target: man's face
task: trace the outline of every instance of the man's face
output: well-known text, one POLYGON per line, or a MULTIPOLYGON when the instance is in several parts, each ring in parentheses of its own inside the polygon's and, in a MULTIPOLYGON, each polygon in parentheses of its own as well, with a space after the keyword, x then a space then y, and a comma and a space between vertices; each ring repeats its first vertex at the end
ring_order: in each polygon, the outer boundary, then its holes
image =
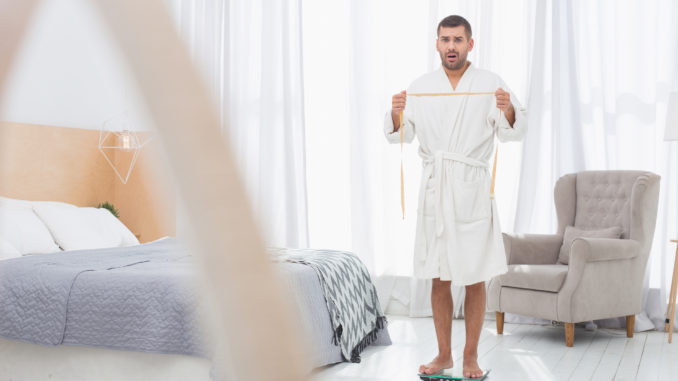
POLYGON ((460 26, 454 27, 441 27, 436 42, 436 50, 439 52, 443 66, 449 70, 458 70, 463 68, 466 63, 468 52, 472 50, 474 42, 472 38, 468 39, 464 26, 460 26))

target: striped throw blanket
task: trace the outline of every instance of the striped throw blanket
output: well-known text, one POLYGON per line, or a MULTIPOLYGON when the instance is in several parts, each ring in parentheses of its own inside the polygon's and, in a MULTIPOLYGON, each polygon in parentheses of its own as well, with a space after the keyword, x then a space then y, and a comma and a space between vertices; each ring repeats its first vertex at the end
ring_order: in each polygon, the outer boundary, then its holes
POLYGON ((334 343, 341 346, 341 351, 344 359, 355 363, 360 362, 360 353, 376 339, 378 331, 385 328, 387 321, 381 310, 375 287, 372 283, 367 269, 355 254, 348 252, 320 250, 272 248, 268 250, 275 260, 293 262, 307 265, 313 268, 320 278, 334 332, 334 343))

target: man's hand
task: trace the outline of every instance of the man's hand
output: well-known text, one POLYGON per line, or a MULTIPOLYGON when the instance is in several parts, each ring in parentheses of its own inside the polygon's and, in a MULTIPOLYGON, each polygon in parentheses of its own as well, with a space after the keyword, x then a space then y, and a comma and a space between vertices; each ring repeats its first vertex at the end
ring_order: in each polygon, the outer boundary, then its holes
POLYGON ((497 109, 498 108, 500 109, 506 113, 511 105, 510 97, 510 93, 507 92, 500 88, 498 88, 495 93, 497 109))
POLYGON ((513 126, 515 119, 515 111, 511 102, 510 97, 510 93, 505 91, 501 88, 498 88, 495 93, 496 103, 497 108, 503 111, 506 118, 511 126, 513 126))
POLYGON ((406 91, 404 90, 399 93, 395 94, 392 98, 392 117, 394 128, 394 132, 399 130, 400 126, 400 121, 399 117, 400 113, 404 110, 406 103, 406 91))

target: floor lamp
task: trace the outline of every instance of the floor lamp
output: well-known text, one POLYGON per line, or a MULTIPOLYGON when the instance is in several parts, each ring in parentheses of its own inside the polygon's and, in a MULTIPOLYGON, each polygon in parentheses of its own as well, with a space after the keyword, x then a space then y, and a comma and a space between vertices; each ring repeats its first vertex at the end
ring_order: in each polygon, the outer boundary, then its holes
MULTIPOLYGON (((675 256, 671 287, 669 298, 669 303, 667 307, 667 314, 665 324, 665 330, 669 333, 668 342, 671 343, 673 330, 676 305, 676 296, 678 285, 678 248, 677 246, 675 256)), ((669 94, 669 100, 667 110, 666 127, 664 137, 665 141, 678 141, 678 92, 674 92, 669 94)), ((678 237, 671 242, 678 244, 678 237)))

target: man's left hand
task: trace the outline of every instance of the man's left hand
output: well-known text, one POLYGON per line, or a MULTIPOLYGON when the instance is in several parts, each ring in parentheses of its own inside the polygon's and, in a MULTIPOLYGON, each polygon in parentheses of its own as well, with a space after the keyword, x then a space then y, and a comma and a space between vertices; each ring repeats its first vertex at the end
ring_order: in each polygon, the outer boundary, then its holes
POLYGON ((503 90, 504 89, 498 88, 495 93, 496 101, 497 108, 498 108, 505 112, 505 113, 508 112, 512 105, 511 102, 510 97, 510 93, 503 90))
POLYGON ((510 97, 510 93, 507 92, 500 88, 498 88, 495 93, 497 109, 498 108, 503 111, 505 117, 509 123, 510 126, 513 127, 515 120, 515 111, 511 102, 510 97))

